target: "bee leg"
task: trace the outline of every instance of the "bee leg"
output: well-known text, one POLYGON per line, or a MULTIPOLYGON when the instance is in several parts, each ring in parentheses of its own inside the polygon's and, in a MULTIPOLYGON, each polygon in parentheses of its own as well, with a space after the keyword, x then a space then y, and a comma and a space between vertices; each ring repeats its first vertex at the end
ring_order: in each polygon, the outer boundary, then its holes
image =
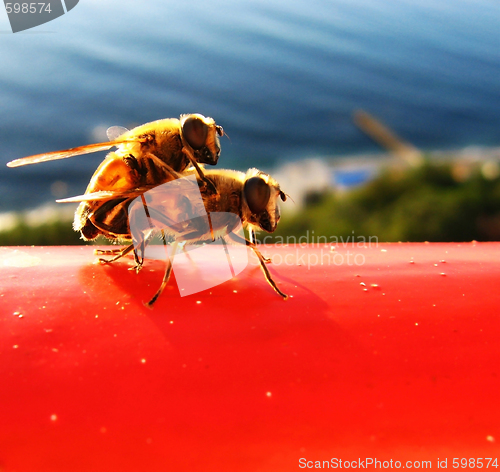
POLYGON ((249 234, 249 241, 253 244, 255 244, 256 239, 256 235, 254 230, 252 229, 250 229, 248 230, 249 234))
MULTIPOLYGON (((155 294, 150 301, 145 304, 147 307, 151 308, 161 294, 168 283, 171 275, 172 269, 172 263, 167 253, 167 265, 163 279, 159 289, 155 294)), ((174 257, 177 250, 177 242, 172 243, 172 261, 174 257)))
POLYGON ((114 249, 107 250, 95 249, 94 251, 94 255, 106 255, 108 256, 120 254, 123 249, 124 248, 116 248, 114 249))
MULTIPOLYGON (((253 229, 249 229, 249 241, 254 244, 256 244, 256 235, 254 230, 253 229)), ((263 259, 265 263, 270 263, 272 262, 271 258, 268 258, 264 256, 262 256, 263 259)))
POLYGON ((264 273, 265 277, 267 281, 278 294, 283 297, 284 301, 288 299, 288 295, 281 291, 276 284, 271 275, 265 263, 271 260, 263 257, 259 250, 257 249, 256 245, 248 241, 250 246, 259 259, 260 265, 264 273))
MULTIPOLYGON (((142 268, 144 263, 144 257, 143 255, 140 259, 139 257, 136 249, 134 249, 134 260, 136 264, 135 266, 128 269, 129 270, 135 270, 135 271, 137 275, 142 268)), ((142 254, 144 254, 145 249, 145 245, 144 240, 141 244, 142 250, 142 254)))
POLYGON ((193 261, 189 253, 186 248, 186 242, 185 242, 181 244, 181 248, 186 257, 187 257, 192 264, 193 264, 193 261))
POLYGON ((212 221, 210 216, 210 212, 207 212, 207 217, 210 229, 210 230, 212 241, 215 241, 214 230, 213 231, 212 221))
POLYGON ((174 170, 174 169, 167 164, 162 161, 152 153, 144 153, 144 157, 148 159, 146 161, 149 168, 149 173, 152 173, 151 169, 160 170, 164 172, 164 176, 169 175, 173 180, 178 179, 182 177, 182 175, 174 170))
MULTIPOLYGON (((149 243, 154 235, 153 228, 146 237, 142 239, 138 247, 140 248, 134 247, 134 260, 136 264, 134 267, 129 268, 129 270, 134 270, 137 274, 142 268, 144 263, 146 248, 149 243), (139 256, 139 248, 140 250, 141 256, 139 256)), ((166 246, 165 236, 163 230, 161 230, 163 242, 166 246)), ((148 217, 149 219, 149 214, 148 217)), ((147 207, 146 208, 147 211, 147 207)))
POLYGON ((193 154, 187 148, 183 148, 182 151, 196 170, 198 174, 199 179, 204 182, 204 183, 211 192, 215 194, 219 194, 215 186, 211 180, 205 176, 205 175, 195 159, 193 154))
POLYGON ((260 263, 260 266, 264 273, 265 277, 267 281, 276 292, 286 300, 288 299, 288 295, 283 292, 278 288, 269 271, 266 265, 266 259, 262 255, 258 249, 256 244, 244 238, 233 232, 230 232, 228 236, 236 242, 241 243, 246 243, 246 245, 250 246, 258 258, 260 263))
POLYGON ((134 245, 130 243, 130 245, 120 250, 117 251, 119 252, 113 252, 117 250, 109 250, 109 252, 104 250, 96 250, 95 253, 101 255, 109 255, 116 254, 114 258, 108 259, 99 258, 99 262, 103 264, 105 264, 113 262, 119 259, 129 253, 134 249, 134 245))

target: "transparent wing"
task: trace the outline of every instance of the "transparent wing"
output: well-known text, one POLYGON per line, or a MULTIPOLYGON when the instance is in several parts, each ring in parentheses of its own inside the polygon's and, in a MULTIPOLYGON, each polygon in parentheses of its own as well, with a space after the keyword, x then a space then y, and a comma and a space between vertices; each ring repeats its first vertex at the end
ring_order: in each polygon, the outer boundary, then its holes
POLYGON ((127 128, 119 126, 112 126, 107 129, 106 133, 109 140, 110 141, 114 141, 120 136, 129 131, 127 128))
POLYGON ((134 241, 139 242, 143 240, 143 234, 151 229, 162 230, 174 235, 178 241, 189 239, 188 234, 197 232, 197 239, 206 234, 210 235, 210 228, 206 211, 195 176, 193 175, 159 185, 132 201, 129 207, 129 224, 134 241))

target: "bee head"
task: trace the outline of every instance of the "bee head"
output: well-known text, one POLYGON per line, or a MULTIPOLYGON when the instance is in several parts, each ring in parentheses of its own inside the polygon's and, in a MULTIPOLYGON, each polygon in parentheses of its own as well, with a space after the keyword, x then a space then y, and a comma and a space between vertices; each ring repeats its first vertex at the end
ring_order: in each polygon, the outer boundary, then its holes
POLYGON ((216 124, 212 118, 204 116, 200 114, 181 115, 181 134, 183 142, 192 148, 197 162, 212 165, 216 165, 220 154, 220 149, 219 136, 223 136, 224 132, 222 127, 216 124))
POLYGON ((274 232, 280 219, 280 210, 278 204, 278 197, 285 201, 287 196, 281 191, 278 183, 269 175, 254 169, 250 169, 247 173, 243 188, 244 206, 243 211, 247 213, 246 220, 250 223, 269 233, 274 232))

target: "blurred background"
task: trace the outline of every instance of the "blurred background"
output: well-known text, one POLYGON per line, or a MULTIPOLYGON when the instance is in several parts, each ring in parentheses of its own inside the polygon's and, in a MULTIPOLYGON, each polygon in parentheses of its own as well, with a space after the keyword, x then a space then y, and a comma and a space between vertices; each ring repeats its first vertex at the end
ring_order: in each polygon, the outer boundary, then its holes
POLYGON ((12 34, 5 9, 0 6, 0 245, 81 243, 70 222, 76 205, 53 203, 55 199, 82 194, 105 152, 15 169, 5 167, 8 161, 25 156, 107 140, 105 130, 112 125, 130 127, 158 119, 196 112, 213 117, 230 136, 221 140, 220 167, 242 170, 255 166, 274 175, 294 201, 282 205, 283 216, 277 236, 323 235, 327 238, 376 237, 380 241, 456 241, 500 239, 500 5, 497 0, 245 0, 182 1, 82 0, 74 9, 58 19, 25 32, 12 34))

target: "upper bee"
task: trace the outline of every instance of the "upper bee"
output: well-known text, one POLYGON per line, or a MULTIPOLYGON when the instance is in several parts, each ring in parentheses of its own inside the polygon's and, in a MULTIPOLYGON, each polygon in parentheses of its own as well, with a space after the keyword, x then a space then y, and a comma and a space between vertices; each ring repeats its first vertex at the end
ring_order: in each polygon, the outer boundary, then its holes
POLYGON ((124 157, 130 154, 137 158, 148 152, 153 154, 167 164, 172 166, 177 171, 181 171, 188 165, 190 160, 205 164, 215 165, 220 155, 220 148, 219 137, 224 135, 223 128, 215 123, 214 119, 198 114, 181 115, 180 119, 163 119, 144 124, 130 130, 119 127, 112 127, 108 131, 109 142, 90 144, 73 148, 30 156, 9 162, 7 166, 14 167, 54 160, 62 159, 109 149, 114 146, 118 147, 117 154, 124 157))

